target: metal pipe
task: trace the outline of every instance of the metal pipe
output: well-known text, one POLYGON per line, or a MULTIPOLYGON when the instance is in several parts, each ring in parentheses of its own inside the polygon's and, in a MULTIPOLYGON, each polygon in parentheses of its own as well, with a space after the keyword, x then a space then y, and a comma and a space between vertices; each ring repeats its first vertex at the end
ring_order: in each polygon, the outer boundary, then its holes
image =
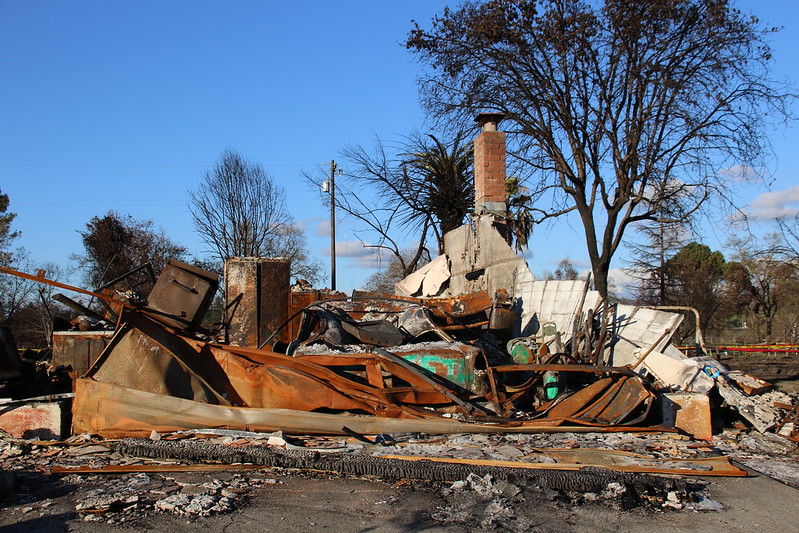
POLYGON ((695 341, 696 347, 701 349, 704 354, 708 353, 702 331, 699 311, 695 308, 686 306, 641 306, 643 307, 657 310, 674 311, 686 311, 694 313, 695 317, 695 341))

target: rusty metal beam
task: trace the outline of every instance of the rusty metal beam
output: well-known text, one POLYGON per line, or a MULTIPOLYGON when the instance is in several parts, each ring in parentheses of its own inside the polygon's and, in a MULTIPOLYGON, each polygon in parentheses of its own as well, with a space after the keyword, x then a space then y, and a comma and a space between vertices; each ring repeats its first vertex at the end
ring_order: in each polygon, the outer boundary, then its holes
POLYGON ((596 373, 615 373, 625 375, 636 375, 633 371, 626 367, 615 367, 572 364, 525 364, 523 365, 503 365, 492 367, 494 372, 509 372, 528 371, 539 372, 552 371, 573 372, 596 373))
POLYGON ((83 294, 124 306, 128 308, 132 308, 139 309, 132 305, 121 301, 108 296, 77 287, 69 285, 45 278, 46 273, 43 269, 38 270, 36 275, 29 274, 6 267, 0 266, 0 272, 24 279, 32 281, 83 294))
POLYGON ((7 267, 0 266, 0 272, 24 279, 40 283, 90 296, 126 309, 134 310, 160 322, 164 322, 164 317, 170 317, 166 313, 162 313, 151 309, 147 309, 116 299, 111 296, 102 293, 94 292, 45 278, 46 272, 41 269, 34 275, 15 270, 7 267))

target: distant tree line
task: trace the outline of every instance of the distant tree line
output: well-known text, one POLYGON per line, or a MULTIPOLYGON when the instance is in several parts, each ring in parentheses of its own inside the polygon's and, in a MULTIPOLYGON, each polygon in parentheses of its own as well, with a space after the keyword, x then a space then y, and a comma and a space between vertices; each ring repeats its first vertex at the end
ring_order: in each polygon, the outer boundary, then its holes
MULTIPOLYGON (((720 343, 749 342, 799 342, 799 255, 781 233, 773 233, 759 239, 751 235, 730 237, 726 245, 729 257, 698 242, 690 242, 682 246, 669 249, 662 255, 653 247, 657 254, 640 254, 629 270, 638 279, 633 303, 658 306, 690 306, 700 312, 700 324, 707 340, 720 343), (658 257, 656 262, 648 262, 640 258, 658 257)), ((694 320, 685 320, 680 333, 683 339, 692 338, 694 320)))

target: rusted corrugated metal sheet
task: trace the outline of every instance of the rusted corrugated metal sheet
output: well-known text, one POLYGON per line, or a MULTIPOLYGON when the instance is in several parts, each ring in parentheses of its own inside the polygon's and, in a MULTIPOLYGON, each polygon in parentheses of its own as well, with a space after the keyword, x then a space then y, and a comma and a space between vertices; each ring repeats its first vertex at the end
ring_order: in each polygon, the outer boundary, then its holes
MULTIPOLYGON (((372 375, 386 373, 390 382, 395 375, 402 386, 386 385, 383 381, 371 383, 352 373, 340 372, 309 359, 296 358, 266 350, 210 344, 172 331, 140 314, 123 314, 124 323, 88 375, 98 381, 164 395, 168 395, 207 403, 259 408, 288 408, 311 411, 319 409, 364 412, 381 416, 402 417, 436 417, 439 413, 421 410, 420 405, 451 405, 457 392, 445 395, 417 371, 410 371, 377 354, 363 362, 364 372, 372 375), (367 371, 369 365, 376 367, 367 371)), ((452 409, 461 410, 456 404, 452 409)))
POLYGON ((122 314, 123 322, 111 341, 87 374, 97 380, 147 391, 211 403, 230 404, 225 398, 234 395, 234 391, 228 386, 224 372, 208 352, 200 352, 183 337, 141 314, 133 312, 127 312, 122 314))
MULTIPOLYGON (((435 363, 473 361, 471 371, 477 375, 479 350, 467 347, 445 353, 408 349, 398 355, 376 348, 374 353, 309 355, 294 357, 260 349, 212 344, 174 332, 141 314, 128 313, 122 316, 125 322, 89 373, 90 379, 78 380, 84 388, 76 390, 76 428, 125 432, 131 428, 127 415, 117 411, 119 390, 135 390, 155 395, 147 397, 159 404, 179 399, 192 401, 192 409, 202 411, 213 404, 247 410, 337 411, 393 418, 440 418, 444 412, 458 412, 474 421, 476 413, 487 413, 462 389, 401 357, 429 356, 435 363), (86 396, 88 390, 101 391, 112 396, 99 404, 86 396)), ((550 426, 567 422, 593 426, 631 424, 638 423, 646 414, 653 397, 638 375, 617 375, 600 380, 558 402, 538 420, 528 420, 528 426, 550 426)), ((150 406, 144 419, 153 422, 151 427, 169 428, 175 423, 181 428, 183 418, 171 419, 174 413, 164 413, 164 419, 153 421, 155 406, 150 406)), ((452 377, 458 374, 454 367, 435 371, 452 377)), ((251 415, 238 411, 224 411, 241 414, 245 419, 251 415)))
POLYGON ((355 291, 351 300, 339 302, 337 306, 346 311, 352 318, 359 320, 369 313, 384 313, 395 314, 403 312, 411 304, 421 305, 430 310, 433 315, 438 318, 451 321, 453 317, 460 318, 484 312, 491 309, 493 302, 492 298, 487 292, 483 291, 452 297, 440 298, 417 298, 398 296, 382 296, 355 291))
POLYGON ((480 433, 592 432, 599 431, 662 431, 662 428, 611 427, 607 428, 570 426, 546 421, 519 421, 476 423, 449 418, 407 419, 297 411, 289 409, 266 409, 231 407, 201 403, 171 396, 155 394, 84 378, 77 381, 74 404, 73 428, 76 433, 90 433, 109 438, 132 436, 148 437, 153 429, 162 434, 183 429, 210 428, 236 429, 250 431, 283 431, 288 434, 307 435, 346 435, 344 427, 361 434, 416 432, 431 434, 480 433))
MULTIPOLYGON (((246 394, 255 397, 265 392, 258 391, 257 376, 261 373, 271 374, 270 366, 289 369, 296 373, 298 382, 294 382, 292 376, 285 376, 282 386, 285 390, 271 392, 283 397, 283 407, 306 410, 330 407, 323 405, 312 407, 311 398, 321 393, 307 390, 305 380, 310 375, 316 382, 313 387, 330 387, 339 395, 349 398, 362 410, 383 416, 440 417, 435 411, 424 411, 413 404, 431 406, 452 404, 451 398, 438 392, 419 372, 401 366, 379 354, 358 354, 354 357, 322 356, 292 357, 269 351, 216 345, 211 348, 218 360, 237 361, 231 355, 261 366, 251 367, 241 374, 236 367, 231 372, 238 376, 243 376, 242 380, 231 379, 232 385, 241 387, 242 395, 246 394), (375 379, 380 374, 384 379, 375 379), (244 390, 253 390, 251 394, 244 390)), ((224 363, 226 373, 231 371, 230 363, 224 363)), ((262 407, 262 404, 250 404, 254 407, 262 407)))

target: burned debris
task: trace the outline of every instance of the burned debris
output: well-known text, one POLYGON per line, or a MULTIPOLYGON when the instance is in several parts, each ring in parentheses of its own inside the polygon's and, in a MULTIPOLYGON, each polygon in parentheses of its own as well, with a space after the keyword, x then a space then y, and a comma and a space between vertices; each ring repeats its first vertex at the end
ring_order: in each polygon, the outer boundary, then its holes
MULTIPOLYGON (((99 444, 106 459, 69 465, 47 463, 51 472, 66 475, 123 473, 149 483, 151 473, 193 470, 278 468, 447 483, 448 499, 470 487, 507 512, 522 486, 586 501, 624 501, 622 508, 654 501, 657 508, 711 508, 711 500, 688 489, 684 476, 742 476, 747 474, 718 452, 728 445, 720 426, 735 423, 739 432, 752 429, 753 448, 773 437, 785 443, 787 454, 796 445, 799 402, 755 377, 732 371, 705 351, 701 336, 689 357, 670 342, 684 316, 676 310, 616 304, 590 289, 590 280, 538 281, 509 244, 502 209, 505 190, 494 186, 501 176, 488 173, 478 185, 476 213, 471 222, 444 235, 444 254, 398 283, 394 294, 343 293, 290 284, 287 260, 237 257, 224 264, 225 313, 221 323, 210 326, 203 321, 221 283, 217 274, 172 260, 154 282, 147 298, 136 293, 135 276, 153 276, 142 267, 121 278, 129 290, 115 290, 114 283, 93 292, 7 269, 2 271, 87 295, 103 305, 94 310, 63 295, 58 298, 84 317, 73 322, 73 331, 53 333, 52 363, 71 368, 72 386, 68 396, 28 400, 18 398, 0 405, 0 425, 13 439, 38 438, 42 456, 69 459, 70 438, 114 439, 113 445, 99 444)), ((226 484, 194 496, 173 494, 148 504, 151 509, 197 516, 229 510, 237 501, 226 484)), ((99 492, 78 511, 89 515, 135 508, 142 502, 126 491, 99 492)), ((17 353, 6 340, 0 377, 7 382, 23 378, 17 353)), ((439 516, 464 515, 450 500, 439 516)), ((5 457, 27 454, 14 444, 5 446, 5 457)))
MULTIPOLYGON (((716 508, 713 500, 680 479, 747 475, 718 452, 713 423, 722 400, 757 432, 795 439, 795 402, 753 377, 730 371, 710 356, 687 357, 668 343, 682 316, 665 311, 606 304, 582 282, 531 281, 521 299, 516 288, 451 295, 422 296, 326 293, 283 289, 286 306, 274 306, 267 297, 245 301, 241 293, 227 292, 229 314, 222 329, 205 327, 200 318, 216 287, 195 282, 212 278, 196 269, 176 283, 172 264, 156 282, 190 296, 173 304, 116 304, 117 325, 85 372, 76 376, 71 406, 71 433, 116 441, 98 446, 111 461, 51 462, 50 472, 66 476, 117 474, 139 478, 200 469, 271 468, 446 483, 445 502, 435 516, 451 522, 466 512, 466 490, 486 506, 518 514, 517 493, 555 494, 562 501, 678 509, 716 508), (613 435, 635 435, 645 446, 613 445, 613 435), (236 329, 258 333, 239 336, 235 345, 224 333, 236 329), (699 450, 675 430, 708 442, 699 450), (680 445, 667 455, 652 454, 679 438, 680 445), (200 436, 206 431, 218 434, 215 444, 200 436), (277 324, 272 331, 254 325, 277 324)), ((242 501, 221 485, 195 495, 171 494, 143 499, 124 491, 104 491, 84 500, 77 511, 86 517, 106 516, 113 521, 143 511, 202 516, 232 510, 242 501)), ((244 286, 258 286, 257 276, 270 276, 277 264, 253 268, 254 260, 247 260, 244 286)), ((66 437, 70 430, 63 427, 37 437, 44 451, 66 437)), ((87 458, 99 453, 89 440, 87 458)))
POLYGON ((503 294, 490 298, 484 291, 464 297, 417 299, 389 297, 336 298, 315 303, 302 309, 297 336, 286 344, 286 353, 203 340, 149 312, 122 311, 116 334, 85 376, 75 382, 74 430, 112 437, 146 435, 151 431, 224 426, 235 429, 281 430, 292 433, 342 433, 335 425, 346 425, 362 433, 374 433, 366 427, 402 428, 406 431, 444 432, 483 431, 521 431, 577 425, 612 430, 643 423, 649 415, 656 395, 650 382, 629 367, 598 365, 564 352, 549 354, 546 341, 537 349, 534 339, 512 338, 517 362, 502 348, 512 337, 513 321, 506 319, 511 304, 503 294), (274 417, 281 415, 269 410, 294 410, 294 427, 274 417), (180 411, 185 422, 165 414, 180 411), (347 425, 337 421, 342 416, 349 418, 347 425))

